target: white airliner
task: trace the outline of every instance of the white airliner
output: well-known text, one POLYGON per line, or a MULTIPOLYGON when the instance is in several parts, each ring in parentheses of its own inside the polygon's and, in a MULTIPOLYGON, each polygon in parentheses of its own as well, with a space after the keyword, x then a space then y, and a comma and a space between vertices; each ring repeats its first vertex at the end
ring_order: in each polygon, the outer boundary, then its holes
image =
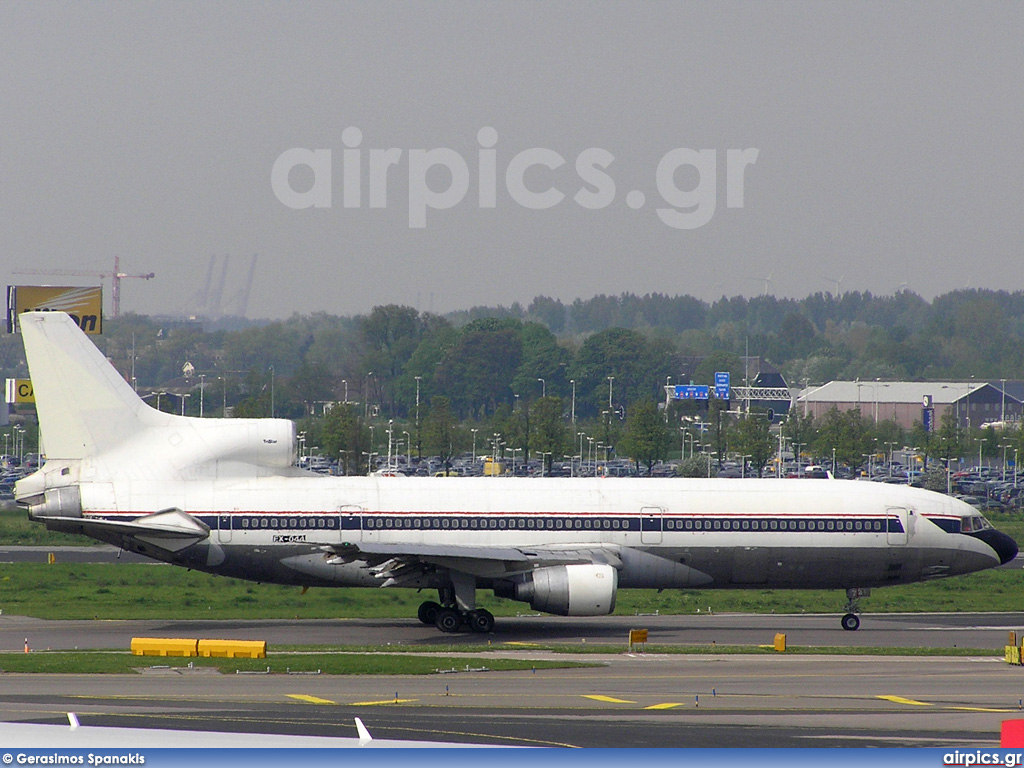
POLYGON ((0 742, 22 748, 46 749, 61 748, 85 749, 89 748, 122 749, 186 748, 195 749, 218 748, 242 748, 246 749, 317 748, 389 747, 408 748, 468 748, 489 747, 493 745, 450 742, 374 739, 359 718, 354 718, 358 737, 330 737, 260 733, 239 733, 89 726, 81 726, 75 713, 68 712, 69 726, 13 722, 0 722, 0 742))
POLYGON ((963 501, 928 491, 894 485, 833 480, 498 478, 325 477, 295 467, 295 429, 291 421, 276 419, 202 419, 157 412, 144 402, 64 313, 25 313, 21 323, 47 460, 40 470, 17 483, 16 497, 33 519, 54 530, 81 533, 164 562, 231 577, 302 586, 436 588, 440 601, 421 604, 418 619, 446 631, 490 632, 495 618, 475 605, 478 587, 556 615, 593 616, 612 613, 618 588, 832 588, 846 590, 848 602, 841 626, 851 631, 859 626, 857 599, 871 588, 976 572, 1014 559, 1018 545, 963 501))

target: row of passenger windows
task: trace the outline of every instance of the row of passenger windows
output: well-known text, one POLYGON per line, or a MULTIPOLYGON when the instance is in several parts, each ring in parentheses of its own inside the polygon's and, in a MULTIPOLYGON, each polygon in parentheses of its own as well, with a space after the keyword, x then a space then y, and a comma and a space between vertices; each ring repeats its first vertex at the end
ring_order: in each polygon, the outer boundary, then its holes
POLYGON ((337 527, 337 520, 333 517, 321 517, 298 516, 292 517, 263 516, 259 517, 241 517, 241 529, 263 528, 300 529, 321 529, 337 527))
MULTIPOLYGON (((373 529, 562 530, 611 530, 634 531, 641 530, 641 521, 636 518, 599 518, 469 517, 389 517, 367 516, 361 519, 363 529, 373 529)), ((831 531, 835 532, 884 531, 889 527, 884 520, 812 520, 688 519, 682 520, 668 519, 662 524, 666 531, 831 531)), ((339 527, 339 519, 332 516, 242 516, 240 520, 241 529, 335 529, 339 527)), ((344 528, 358 528, 360 517, 344 517, 344 528)), ((657 530, 657 519, 644 520, 644 530, 657 530)), ((890 524, 895 530, 902 530, 898 520, 893 519, 890 524)), ((234 527, 238 527, 239 518, 232 517, 234 527)))
POLYGON ((801 531, 883 531, 886 527, 882 520, 849 520, 843 521, 825 520, 694 520, 668 520, 665 524, 666 530, 733 530, 774 531, 778 530, 801 531))
POLYGON ((447 529, 451 528, 466 529, 509 529, 528 530, 532 529, 555 530, 571 529, 576 530, 639 530, 639 521, 634 519, 602 518, 565 519, 559 518, 517 518, 495 517, 481 518, 473 517, 449 518, 365 517, 363 529, 395 528, 402 529, 447 529))

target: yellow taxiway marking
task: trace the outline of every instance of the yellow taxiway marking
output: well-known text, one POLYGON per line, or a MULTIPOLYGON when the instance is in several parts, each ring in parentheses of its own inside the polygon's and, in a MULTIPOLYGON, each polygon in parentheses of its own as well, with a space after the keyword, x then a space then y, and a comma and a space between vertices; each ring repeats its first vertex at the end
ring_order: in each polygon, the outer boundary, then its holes
POLYGON ((917 706, 933 706, 933 704, 927 702, 923 702, 902 697, 893 695, 881 695, 876 698, 889 701, 896 703, 917 706))
POLYGON ((387 700, 360 702, 354 702, 349 705, 351 706, 377 706, 394 704, 415 702, 418 699, 389 699, 387 700))
POLYGON ((600 695, 584 695, 582 697, 594 700, 609 703, 635 704, 635 701, 626 700, 600 695))
POLYGON ((335 705, 338 703, 331 700, 319 698, 314 696, 298 694, 287 694, 287 697, 313 704, 324 705, 335 705))
POLYGON ((653 705, 643 708, 649 710, 660 710, 669 709, 681 706, 684 704, 678 703, 662 703, 660 704, 653 705))

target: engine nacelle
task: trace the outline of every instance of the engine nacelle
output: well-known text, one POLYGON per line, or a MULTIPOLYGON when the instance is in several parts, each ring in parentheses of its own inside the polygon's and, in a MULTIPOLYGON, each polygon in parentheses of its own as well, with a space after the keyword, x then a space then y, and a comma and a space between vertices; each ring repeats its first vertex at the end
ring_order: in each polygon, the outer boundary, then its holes
POLYGON ((521 580, 495 588, 495 594, 530 603, 532 609, 552 614, 570 616, 590 616, 607 615, 614 610, 617 591, 618 573, 612 566, 604 564, 580 564, 540 568, 527 575, 521 580))

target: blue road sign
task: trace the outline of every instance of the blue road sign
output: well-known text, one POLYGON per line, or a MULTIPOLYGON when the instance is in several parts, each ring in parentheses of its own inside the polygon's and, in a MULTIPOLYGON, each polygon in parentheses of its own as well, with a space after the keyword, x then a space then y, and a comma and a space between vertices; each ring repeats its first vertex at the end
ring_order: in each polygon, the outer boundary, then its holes
POLYGON ((926 433, 931 433, 934 429, 934 407, 924 407, 922 414, 922 422, 926 433))
POLYGON ((730 387, 731 375, 727 370, 726 372, 715 372, 714 377, 715 387, 730 387))
POLYGON ((705 400, 709 399, 710 393, 710 387, 706 385, 675 385, 675 399, 688 400, 705 400))
POLYGON ((730 392, 731 390, 730 386, 726 385, 724 386, 716 384, 714 391, 716 399, 729 400, 731 396, 730 392))

